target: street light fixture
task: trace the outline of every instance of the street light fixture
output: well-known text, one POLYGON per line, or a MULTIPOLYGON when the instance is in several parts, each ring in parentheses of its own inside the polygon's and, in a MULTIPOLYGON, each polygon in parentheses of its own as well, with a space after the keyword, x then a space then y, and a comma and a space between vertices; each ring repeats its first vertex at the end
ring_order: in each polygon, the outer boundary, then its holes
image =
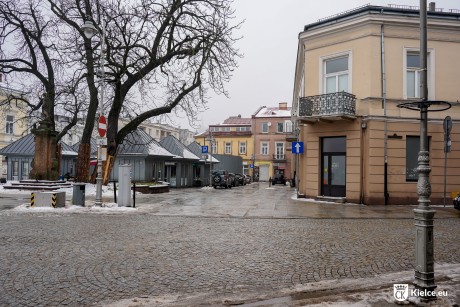
MULTIPOLYGON (((98 33, 102 35, 100 47, 100 67, 97 76, 99 77, 100 89, 100 96, 98 108, 99 108, 99 117, 103 115, 104 84, 105 75, 105 71, 104 69, 105 65, 104 61, 105 57, 104 53, 105 51, 105 23, 102 19, 102 33, 99 32, 91 20, 87 20, 81 28, 86 38, 90 39, 98 33)), ((102 206, 102 168, 101 151, 102 147, 98 141, 97 150, 97 170, 96 187, 96 191, 95 206, 102 206)))

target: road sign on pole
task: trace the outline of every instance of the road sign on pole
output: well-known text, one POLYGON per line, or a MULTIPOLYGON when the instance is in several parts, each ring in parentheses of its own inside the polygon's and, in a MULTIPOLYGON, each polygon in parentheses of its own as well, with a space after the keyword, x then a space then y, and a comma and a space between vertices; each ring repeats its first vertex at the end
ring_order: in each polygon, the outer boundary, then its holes
POLYGON ((208 152, 208 148, 209 150, 208 146, 201 146, 202 148, 202 154, 207 154, 208 152))
POLYGON ((292 142, 292 153, 295 154, 300 154, 304 153, 304 142, 292 142))
POLYGON ((106 135, 107 127, 107 121, 104 115, 102 115, 99 117, 98 124, 98 130, 100 137, 104 137, 106 135))

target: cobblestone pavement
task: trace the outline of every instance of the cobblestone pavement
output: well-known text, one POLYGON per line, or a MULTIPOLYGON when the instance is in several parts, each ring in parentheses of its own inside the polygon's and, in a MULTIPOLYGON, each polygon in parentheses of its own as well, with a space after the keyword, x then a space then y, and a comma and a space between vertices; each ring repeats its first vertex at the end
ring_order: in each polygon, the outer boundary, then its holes
MULTIPOLYGON (((141 210, 132 213, 114 214, 31 212, 5 210, 0 213, 0 306, 84 306, 137 297, 167 296, 178 297, 208 293, 223 296, 228 294, 272 291, 332 279, 368 277, 390 272, 413 269, 415 228, 412 219, 290 219, 160 216, 141 210)), ((435 221, 435 257, 437 263, 460 264, 460 218, 446 218, 435 221)))

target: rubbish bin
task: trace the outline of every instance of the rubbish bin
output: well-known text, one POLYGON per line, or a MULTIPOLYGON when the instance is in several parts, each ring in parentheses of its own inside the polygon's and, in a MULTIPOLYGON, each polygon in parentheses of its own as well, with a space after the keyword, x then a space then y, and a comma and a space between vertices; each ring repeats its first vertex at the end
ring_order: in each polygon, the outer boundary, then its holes
POLYGON ((72 205, 83 206, 85 206, 85 183, 74 183, 73 186, 73 190, 72 205))

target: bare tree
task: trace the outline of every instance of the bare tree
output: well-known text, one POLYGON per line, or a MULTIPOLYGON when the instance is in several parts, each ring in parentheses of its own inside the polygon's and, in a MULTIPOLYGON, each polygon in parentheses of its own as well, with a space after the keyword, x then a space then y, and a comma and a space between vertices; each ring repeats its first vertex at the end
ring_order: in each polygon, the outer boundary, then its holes
MULTIPOLYGON (((92 21, 101 33, 102 18, 107 22, 105 28, 106 35, 105 72, 110 91, 108 106, 108 154, 115 158, 117 151, 117 147, 127 134, 134 130, 144 121, 150 118, 172 112, 177 109, 184 110, 192 120, 198 111, 206 104, 206 90, 210 89, 225 94, 224 84, 230 79, 232 70, 237 66, 238 51, 235 47, 236 38, 234 31, 239 27, 239 23, 233 24, 234 13, 229 0, 171 0, 95 1, 91 3, 87 0, 48 0, 54 13, 64 22, 80 34, 84 42, 84 47, 81 51, 88 70, 87 79, 90 90, 90 105, 89 116, 96 113, 97 89, 94 85, 94 74, 98 47, 84 37, 77 19, 92 21), (130 113, 131 121, 120 130, 117 122, 123 113, 130 113)), ((89 151, 80 151, 79 159, 89 161, 89 151)), ((88 117, 86 128, 93 131, 94 119, 88 117)), ((89 148, 89 138, 84 138, 83 142, 87 142, 89 148)))
MULTIPOLYGON (((75 124, 75 120, 70 121, 61 133, 56 132, 54 118, 59 98, 67 100, 69 95, 74 97, 77 92, 75 83, 64 80, 60 54, 55 44, 57 27, 56 18, 49 14, 49 7, 45 6, 42 1, 36 0, 23 1, 19 0, 0 0, 0 72, 9 76, 9 80, 15 79, 15 86, 25 94, 23 95, 9 95, 1 104, 9 104, 20 101, 26 107, 26 111, 29 117, 34 117, 39 112, 39 128, 35 129, 34 133, 40 130, 53 147, 71 126, 75 124), (62 91, 58 90, 62 84, 62 91)), ((43 152, 37 150, 34 159, 37 165, 46 164, 41 170, 33 169, 33 177, 48 179, 57 179, 59 172, 57 160, 58 156, 55 148, 46 153, 47 157, 43 157, 43 152)), ((71 108, 67 104, 67 108, 75 117, 78 110, 79 102, 71 108)))

